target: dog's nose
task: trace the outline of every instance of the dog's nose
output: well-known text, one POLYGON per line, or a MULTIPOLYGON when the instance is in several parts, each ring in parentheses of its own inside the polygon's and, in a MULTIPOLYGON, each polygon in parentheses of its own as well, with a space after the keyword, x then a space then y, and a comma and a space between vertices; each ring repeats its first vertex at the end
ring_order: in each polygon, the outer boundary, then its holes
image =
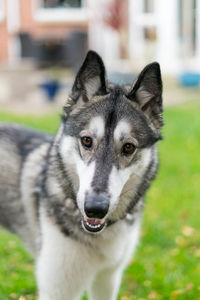
POLYGON ((103 194, 98 194, 94 193, 96 194, 89 195, 86 200, 85 202, 84 209, 87 217, 90 218, 96 218, 100 219, 104 218, 108 211, 109 207, 109 202, 108 197, 107 197, 103 194))

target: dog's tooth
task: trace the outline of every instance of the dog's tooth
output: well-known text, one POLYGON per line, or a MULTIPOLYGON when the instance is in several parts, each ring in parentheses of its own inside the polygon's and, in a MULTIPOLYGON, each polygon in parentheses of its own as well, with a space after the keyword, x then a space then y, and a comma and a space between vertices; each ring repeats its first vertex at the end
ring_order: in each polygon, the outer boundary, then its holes
POLYGON ((93 230, 97 230, 98 232, 98 228, 99 230, 102 226, 102 224, 94 224, 90 223, 89 219, 85 217, 84 220, 85 224, 90 228, 93 230))

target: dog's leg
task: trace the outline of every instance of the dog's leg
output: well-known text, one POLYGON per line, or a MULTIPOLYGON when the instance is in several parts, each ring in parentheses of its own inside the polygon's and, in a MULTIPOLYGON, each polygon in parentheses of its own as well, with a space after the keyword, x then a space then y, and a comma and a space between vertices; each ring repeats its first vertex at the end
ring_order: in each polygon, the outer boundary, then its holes
POLYGON ((79 272, 79 267, 84 268, 83 263, 80 259, 81 253, 75 259, 74 251, 73 247, 68 247, 64 249, 62 254, 57 248, 58 252, 51 249, 47 251, 47 247, 45 245, 41 253, 37 266, 37 277, 39 292, 39 300, 77 300, 81 299, 81 296, 85 288, 85 284, 87 287, 87 282, 86 277, 84 277, 81 269, 79 272), (77 263, 80 263, 78 268, 77 263))
POLYGON ((98 264, 100 264, 100 259, 96 259, 93 253, 94 251, 76 240, 66 236, 60 232, 58 227, 50 222, 45 220, 42 225, 42 245, 37 264, 37 277, 39 292, 39 300, 75 300, 80 299, 84 291, 90 286, 98 264))
POLYGON ((92 284, 91 288, 88 293, 89 295, 89 299, 92 300, 116 300, 118 292, 120 285, 123 269, 120 267, 117 268, 112 268, 106 269, 98 273, 95 279, 92 284))

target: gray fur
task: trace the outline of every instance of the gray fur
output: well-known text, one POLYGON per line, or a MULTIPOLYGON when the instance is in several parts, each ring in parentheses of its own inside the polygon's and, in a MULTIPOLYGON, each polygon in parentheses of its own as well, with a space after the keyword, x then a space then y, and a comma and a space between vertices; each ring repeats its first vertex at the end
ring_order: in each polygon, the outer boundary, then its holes
MULTIPOLYGON (((77 76, 70 96, 65 106, 63 120, 56 136, 54 137, 28 129, 18 125, 4 124, 0 125, 0 164, 1 168, 0 179, 0 224, 6 228, 19 235, 34 253, 39 253, 43 246, 43 239, 41 226, 44 211, 50 221, 64 236, 100 251, 100 243, 119 226, 121 221, 129 226, 133 226, 142 210, 145 193, 156 174, 158 163, 156 142, 161 139, 160 133, 162 105, 162 84, 158 65, 153 64, 145 69, 139 77, 133 88, 122 87, 108 84, 106 80, 105 69, 101 58, 93 52, 89 53, 77 76), (151 158, 143 174, 133 174, 135 179, 127 181, 117 203, 106 217, 107 227, 100 235, 93 235, 83 230, 81 223, 83 218, 77 198, 80 182, 76 171, 70 163, 71 157, 64 154, 62 144, 66 137, 71 137, 75 142, 71 151, 76 154, 79 159, 87 161, 88 166, 95 161, 95 170, 91 185, 93 191, 88 197, 95 193, 110 198, 108 190, 110 174, 114 166, 119 171, 135 165, 142 166, 142 153, 148 148, 151 158), (80 150, 80 133, 87 128, 91 117, 100 116, 105 124, 105 132, 95 151, 80 150), (130 137, 137 142, 137 151, 133 157, 124 157, 116 147, 114 139, 114 131, 121 120, 126 120, 131 128, 130 137)), ((122 135, 121 140, 126 137, 122 135)))

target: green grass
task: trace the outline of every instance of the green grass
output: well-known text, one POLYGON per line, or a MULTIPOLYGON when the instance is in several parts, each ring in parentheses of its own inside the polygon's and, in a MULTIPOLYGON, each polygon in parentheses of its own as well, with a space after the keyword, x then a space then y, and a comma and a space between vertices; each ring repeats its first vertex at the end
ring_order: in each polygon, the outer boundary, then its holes
MULTIPOLYGON (((164 113, 165 125, 163 132, 164 139, 159 145, 160 161, 161 161, 159 173, 148 194, 145 209, 140 243, 131 263, 125 272, 120 292, 119 299, 124 300, 141 299, 187 299, 196 300, 200 299, 200 218, 200 144, 200 104, 192 103, 176 108, 168 108, 164 113)), ((25 251, 17 238, 1 230, 0 249, 0 299, 18 299, 21 294, 27 299, 35 300, 36 287, 35 283, 33 261, 25 251)), ((58 120, 57 116, 32 117, 16 116, 0 112, 0 120, 22 123, 38 129, 46 130, 52 133, 56 131, 58 120)))

